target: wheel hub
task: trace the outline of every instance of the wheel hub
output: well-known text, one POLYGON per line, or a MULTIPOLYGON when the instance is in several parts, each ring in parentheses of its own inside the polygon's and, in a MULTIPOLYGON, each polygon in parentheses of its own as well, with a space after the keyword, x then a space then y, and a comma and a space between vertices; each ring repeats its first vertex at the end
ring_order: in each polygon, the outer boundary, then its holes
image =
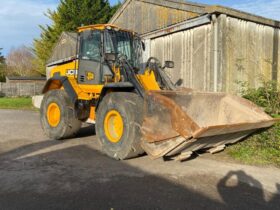
POLYGON ((113 143, 118 143, 121 139, 123 134, 124 126, 123 120, 121 115, 120 114, 120 113, 115 110, 111 110, 113 111, 109 111, 106 116, 104 122, 104 126, 105 134, 109 141, 113 143))
POLYGON ((47 116, 48 122, 51 127, 57 127, 60 121, 61 115, 60 109, 58 105, 55 103, 51 103, 48 107, 47 112, 47 116))

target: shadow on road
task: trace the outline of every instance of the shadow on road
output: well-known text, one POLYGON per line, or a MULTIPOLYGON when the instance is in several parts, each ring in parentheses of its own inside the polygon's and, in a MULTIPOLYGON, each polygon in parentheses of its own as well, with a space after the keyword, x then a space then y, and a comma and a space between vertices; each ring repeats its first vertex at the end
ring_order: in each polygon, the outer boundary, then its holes
MULTIPOLYGON (((224 203, 225 203, 227 208, 236 209, 244 209, 255 206, 257 203, 261 204, 268 209, 279 209, 280 203, 280 195, 278 194, 274 195, 269 201, 266 201, 262 184, 251 176, 247 175, 245 172, 240 170, 241 171, 231 171, 223 178, 219 182, 217 186, 219 193, 223 199, 224 203), (235 196, 241 193, 244 195, 242 196, 235 196)), ((277 189, 280 194, 280 185, 277 183, 277 189)))
MULTIPOLYGON (((125 161, 115 161, 86 145, 77 145, 41 154, 20 158, 26 155, 51 146, 63 144, 63 142, 51 141, 44 141, 20 147, 5 153, 0 154, 0 209, 96 209, 100 210, 105 209, 166 209, 170 210, 177 209, 264 209, 266 208, 275 209, 279 208, 280 202, 279 196, 275 196, 268 203, 264 198, 264 192, 260 183, 252 177, 249 176, 242 171, 234 171, 230 173, 218 182, 217 186, 217 190, 211 191, 211 186, 217 184, 209 182, 209 189, 196 189, 201 187, 200 183, 205 177, 196 176, 192 180, 187 179, 182 183, 167 177, 167 178, 150 174, 130 165, 125 161), (228 183, 234 175, 237 180, 237 184, 228 183), (243 184, 245 178, 249 184, 243 184), (192 183, 193 187, 189 187, 187 183, 192 183)), ((87 135, 94 131, 90 128, 86 128, 79 136, 87 135)))
POLYGON ((92 136, 96 134, 95 127, 95 125, 86 125, 82 127, 79 132, 78 131, 77 137, 81 138, 84 137, 92 136))

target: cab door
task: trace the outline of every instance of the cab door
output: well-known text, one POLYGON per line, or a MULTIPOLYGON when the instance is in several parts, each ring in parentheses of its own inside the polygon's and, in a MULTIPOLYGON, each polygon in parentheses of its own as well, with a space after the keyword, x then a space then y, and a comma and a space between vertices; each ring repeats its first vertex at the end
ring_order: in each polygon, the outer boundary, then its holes
POLYGON ((97 30, 93 31, 91 30, 87 30, 89 31, 84 31, 80 36, 79 64, 78 71, 78 83, 81 84, 92 84, 97 85, 102 83, 101 68, 101 57, 102 59, 101 52, 102 52, 101 48, 101 32, 97 30))

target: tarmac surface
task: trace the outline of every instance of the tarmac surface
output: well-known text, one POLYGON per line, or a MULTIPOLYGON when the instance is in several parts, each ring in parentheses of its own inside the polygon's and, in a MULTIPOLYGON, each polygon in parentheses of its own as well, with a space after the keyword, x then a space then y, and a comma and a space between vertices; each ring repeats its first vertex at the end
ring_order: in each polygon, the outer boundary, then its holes
POLYGON ((77 138, 64 141, 53 141, 44 136, 40 126, 39 113, 30 111, 0 110, 0 209, 76 209, 120 210, 127 209, 252 209, 280 209, 280 170, 272 167, 259 167, 242 165, 228 160, 221 155, 203 155, 182 163, 173 161, 153 160, 146 156, 124 161, 115 161, 102 154, 93 126, 87 126, 82 128, 77 138))

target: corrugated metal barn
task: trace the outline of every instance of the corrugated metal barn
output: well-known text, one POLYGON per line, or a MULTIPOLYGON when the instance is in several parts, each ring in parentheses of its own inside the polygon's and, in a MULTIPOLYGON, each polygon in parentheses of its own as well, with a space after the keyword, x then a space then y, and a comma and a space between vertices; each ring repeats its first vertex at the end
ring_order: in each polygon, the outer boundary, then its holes
POLYGON ((183 86, 201 90, 210 91, 237 92, 240 81, 248 81, 251 87, 259 87, 261 77, 280 81, 280 66, 279 62, 280 52, 279 34, 280 22, 219 6, 212 6, 187 2, 182 0, 126 0, 110 21, 110 23, 138 32, 145 40, 146 45, 145 58, 152 56, 158 57, 162 62, 165 60, 173 60, 176 68, 169 71, 174 81, 181 78, 185 81, 183 86))

